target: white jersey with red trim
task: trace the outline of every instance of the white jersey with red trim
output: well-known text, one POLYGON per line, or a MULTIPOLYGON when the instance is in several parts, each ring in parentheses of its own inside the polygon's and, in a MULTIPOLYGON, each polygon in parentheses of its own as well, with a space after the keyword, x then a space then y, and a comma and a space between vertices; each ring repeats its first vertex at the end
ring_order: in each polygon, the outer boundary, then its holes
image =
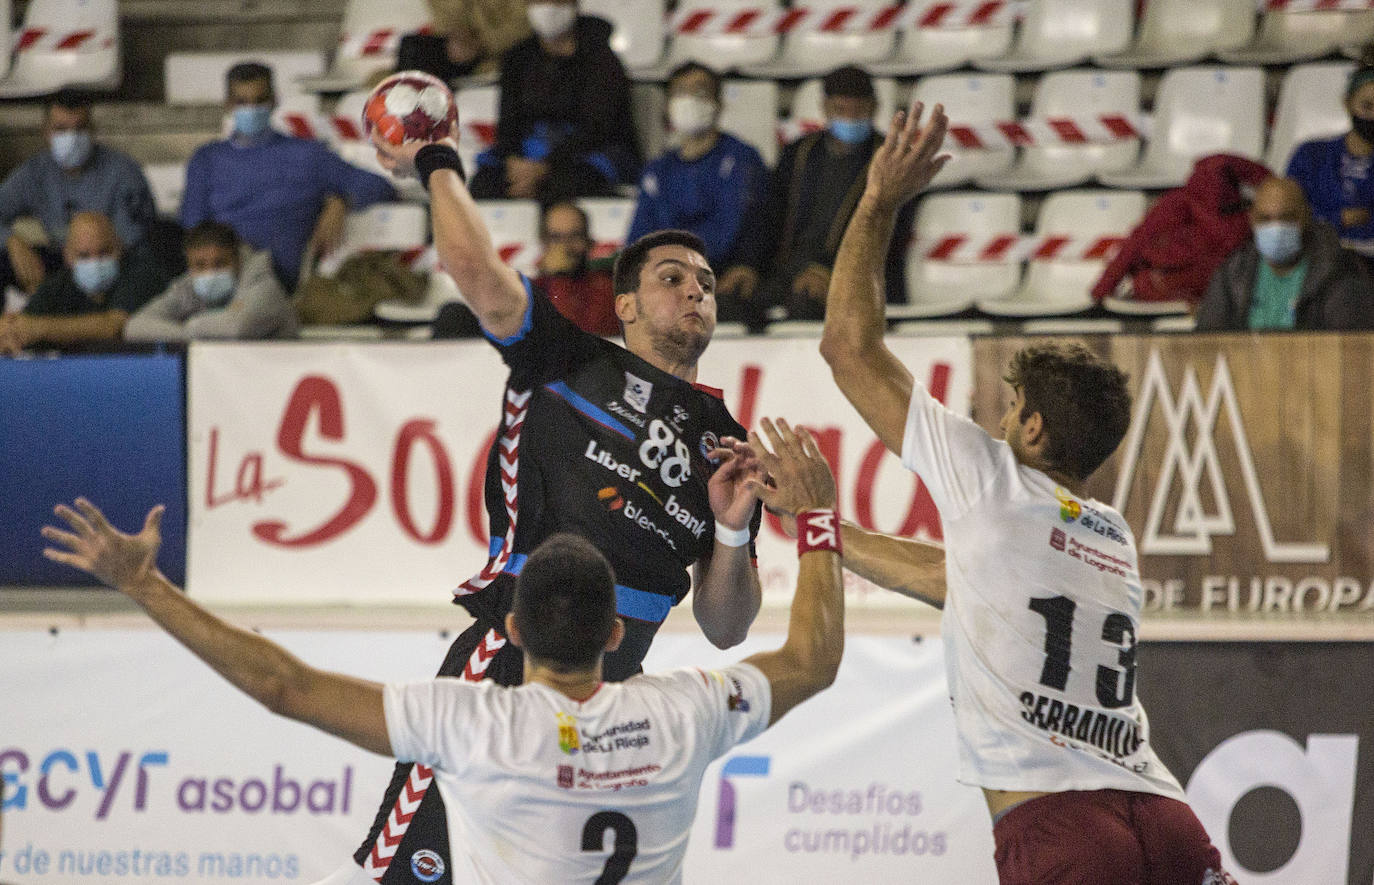
POLYGON ((1147 716, 1135 693, 1136 645, 1143 594, 1133 537, 1122 515, 1098 501, 1077 499, 1043 472, 1019 464, 1007 442, 995 440, 977 424, 947 409, 916 383, 904 432, 902 462, 921 477, 941 514, 946 548, 947 595, 941 630, 959 744, 960 782, 992 789, 1038 791, 1121 789, 1185 799, 1179 784, 1150 748, 1147 716))
POLYGON ((735 745, 755 737, 768 726, 771 702, 770 685, 759 669, 742 662, 719 670, 684 669, 602 685, 592 697, 579 703, 540 683, 510 688, 487 682, 475 684, 446 679, 386 687, 384 703, 388 734, 397 759, 431 765, 447 810, 454 882, 507 883, 597 882, 652 883, 679 883, 702 776, 708 765, 735 745))

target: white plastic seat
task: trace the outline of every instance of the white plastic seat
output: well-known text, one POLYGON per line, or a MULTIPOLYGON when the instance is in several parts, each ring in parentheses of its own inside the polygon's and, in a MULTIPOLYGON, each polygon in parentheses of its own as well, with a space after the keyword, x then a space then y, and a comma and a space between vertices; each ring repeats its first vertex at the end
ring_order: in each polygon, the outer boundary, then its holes
MULTIPOLYGON (((5 78, 0 81, 0 98, 23 98, 53 93, 65 87, 81 86, 88 89, 111 90, 118 88, 121 79, 120 30, 116 0, 32 0, 26 11, 22 27, 11 43, 14 55, 5 78)), ((11 22, 9 2, 4 4, 5 17, 0 25, 7 30, 11 22)))
POLYGON ((722 108, 719 124, 721 129, 741 139, 755 148, 770 167, 776 162, 778 151, 777 125, 778 119, 778 85, 773 80, 756 80, 728 79, 722 84, 722 108))
POLYGON ((461 89, 455 95, 459 125, 459 137, 458 152, 470 179, 476 172, 476 157, 495 144, 499 107, 499 86, 488 85, 461 89))
POLYGON ((1367 12, 1315 11, 1302 12, 1271 11, 1264 13, 1254 39, 1242 48, 1219 51, 1218 56, 1224 61, 1235 64, 1273 65, 1286 64, 1324 57, 1336 51, 1363 29, 1367 36, 1374 33, 1374 16, 1367 12))
MULTIPOLYGON (((745 67, 764 63, 777 56, 780 40, 776 35, 755 36, 732 34, 714 34, 690 35, 669 33, 668 48, 664 64, 652 72, 644 72, 642 76, 654 76, 660 80, 675 66, 687 60, 697 60, 719 70, 745 67)), ((761 10, 766 16, 782 6, 781 0, 685 0, 678 6, 678 16, 689 10, 731 15, 744 11, 761 10)))
POLYGON ((1358 60, 1362 56, 1365 46, 1374 41, 1374 11, 1362 12, 1346 12, 1347 20, 1345 31, 1340 40, 1340 50, 1345 56, 1358 60))
POLYGON ((1013 40, 1013 23, 1009 20, 1002 23, 963 28, 913 28, 900 31, 894 52, 890 59, 870 64, 866 67, 873 75, 910 75, 934 73, 956 69, 965 65, 1005 55, 1011 48, 1013 40))
POLYGON ((345 220, 343 239, 339 246, 320 260, 314 272, 327 277, 333 275, 347 258, 358 253, 377 250, 423 251, 429 235, 428 207, 414 203, 380 203, 348 214, 345 220))
POLYGON ((823 333, 824 325, 822 321, 812 320, 777 320, 769 323, 765 329, 765 334, 770 337, 812 339, 819 339, 823 333))
MULTIPOLYGON (((791 141, 804 134, 816 131, 825 127, 823 83, 819 77, 803 82, 794 93, 789 115, 781 130, 784 141, 791 141)), ((897 84, 895 78, 874 78, 873 83, 876 101, 872 124, 884 133, 888 127, 897 108, 897 84)))
POLYGON ((1122 53, 1097 55, 1095 59, 1099 65, 1117 68, 1164 68, 1195 62, 1223 50, 1236 49, 1247 44, 1255 33, 1255 0, 1151 0, 1146 5, 1135 41, 1122 53))
POLYGON ((167 163, 145 164, 142 170, 152 192, 156 208, 160 215, 170 218, 178 218, 185 187, 186 163, 167 163))
MULTIPOLYGON (((6 51, 0 52, 0 80, 8 76, 11 65, 13 40, 6 44, 6 51)), ((0 20, 7 29, 13 22, 11 0, 0 0, 0 20)))
POLYGON ((1121 320, 1103 317, 1062 317, 1042 319, 1028 320, 1021 325, 1021 334, 1027 336, 1052 335, 1065 334, 1070 335, 1117 334, 1123 331, 1124 325, 1121 320))
MULTIPOLYGON (((891 325, 891 332, 902 336, 936 336, 940 337, 982 335, 991 335, 996 331, 993 321, 982 319, 932 319, 930 320, 900 320, 891 325)), ((892 320, 898 316, 890 304, 887 317, 892 320)))
POLYGON ((665 0, 636 0, 632 3, 621 0, 582 0, 579 5, 581 13, 602 18, 610 22, 614 29, 610 40, 611 46, 627 69, 633 72, 654 68, 663 56, 665 43, 664 25, 665 17, 665 0))
POLYGON ((592 257, 604 257, 612 255, 622 247, 634 214, 635 202, 634 198, 614 197, 580 198, 576 203, 588 214, 589 234, 593 242, 592 257))
MULTIPOLYGON (((1118 171, 1133 165, 1139 152, 1139 139, 1111 143, 1089 144, 1043 144, 1023 148, 1013 167, 1003 173, 977 177, 979 186, 991 189, 1026 191, 1055 189, 1083 184, 1102 172, 1118 171)), ((1135 118, 1139 115, 1141 83, 1139 72, 1077 69, 1043 74, 1037 82, 1031 108, 1031 118, 1071 117, 1084 118, 1116 113, 1135 118)))
POLYGON ((1296 148, 1305 141, 1338 135, 1347 131, 1350 123, 1343 99, 1346 84, 1354 65, 1349 62, 1324 62, 1292 66, 1286 73, 1280 87, 1268 148, 1265 154, 1265 164, 1277 174, 1283 174, 1296 148))
MULTIPOLYGON (((780 50, 775 60, 746 67, 746 73, 763 77, 792 78, 818 75, 843 65, 852 64, 863 67, 891 58, 896 44, 896 30, 888 29, 866 33, 845 34, 820 32, 811 27, 802 27, 783 36, 780 50)), ((807 0, 804 7, 809 11, 808 24, 823 21, 838 9, 855 10, 859 16, 879 12, 891 4, 885 0, 807 0)))
POLYGON ((320 52, 271 50, 258 52, 178 52, 169 54, 165 61, 165 100, 168 105, 223 104, 226 96, 225 74, 233 66, 241 62, 260 62, 271 69, 279 107, 319 112, 318 96, 302 93, 296 82, 299 77, 320 73, 324 68, 324 54, 320 52))
MULTIPOLYGON (((1094 306, 1091 291, 1106 265, 1106 260, 1079 260, 1071 258, 1030 260, 1023 283, 1011 294, 1002 298, 978 299, 978 307, 982 312, 999 316, 1039 317, 1071 314, 1084 311, 1094 306)), ((1074 256, 1100 237, 1125 237, 1138 223, 1145 211, 1146 199, 1144 193, 1101 190, 1069 190, 1049 194, 1041 205, 1036 227, 1036 236, 1069 236, 1074 246, 1074 256)))
POLYGON ((491 236, 494 247, 505 262, 512 267, 530 276, 534 276, 540 249, 538 233, 540 212, 537 202, 530 200, 484 200, 477 203, 484 224, 491 236))
POLYGON ((978 299, 1007 297, 1020 282, 1021 268, 1018 262, 971 264, 928 259, 924 256, 947 236, 963 235, 975 240, 998 235, 1019 233, 1021 202, 1019 195, 1012 193, 989 193, 965 191, 927 195, 921 198, 916 211, 913 239, 906 256, 906 291, 908 304, 891 308, 895 316, 910 319, 955 315, 969 309, 978 299))
MULTIPOLYGON (((951 116, 951 124, 974 124, 1014 119, 1015 80, 1011 74, 950 74, 926 77, 916 82, 912 98, 923 102, 927 109, 942 103, 951 116)), ((1009 170, 1015 158, 1015 150, 1009 146, 991 147, 987 149, 963 149, 947 138, 942 151, 952 156, 930 184, 934 188, 961 186, 977 177, 997 175, 1009 170)))
POLYGON ((395 69, 400 38, 404 34, 419 31, 429 26, 431 14, 426 0, 348 0, 344 10, 338 46, 327 72, 315 72, 300 76, 298 89, 312 92, 342 92, 361 88, 376 72, 395 69))
POLYGON ((1232 153, 1258 160, 1263 152, 1265 103, 1264 76, 1261 68, 1234 68, 1207 66, 1171 69, 1162 76, 1156 96, 1152 132, 1138 165, 1125 171, 1100 173, 1099 180, 1110 186, 1128 188, 1167 188, 1182 185, 1198 157, 1215 153, 1232 153))
POLYGON ((1029 5, 1026 18, 1022 21, 1014 48, 1005 55, 975 60, 975 65, 985 70, 1010 72, 1037 71, 1065 67, 1085 62, 1095 55, 1116 53, 1125 50, 1131 42, 1135 0, 1040 0, 1029 5))

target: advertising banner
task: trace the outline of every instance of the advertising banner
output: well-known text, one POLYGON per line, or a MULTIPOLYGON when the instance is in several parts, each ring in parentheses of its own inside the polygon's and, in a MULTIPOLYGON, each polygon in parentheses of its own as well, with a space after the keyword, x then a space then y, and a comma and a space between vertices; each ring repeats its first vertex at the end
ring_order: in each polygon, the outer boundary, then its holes
MULTIPOLYGON (((1374 336, 1311 333, 1275 335, 1123 336, 1088 338, 1091 346, 1130 374, 1135 407, 1130 429, 1121 446, 1091 480, 1089 494, 1120 509, 1135 532, 1148 610, 1189 609, 1249 613, 1369 612, 1374 605, 1374 403, 1374 336)), ((974 342, 977 369, 975 418, 994 431, 1006 399, 1002 378, 1012 354, 1028 342, 1018 338, 984 338, 974 342)))
MULTIPOLYGON (((484 566, 488 549, 481 495, 486 453, 494 436, 506 371, 493 348, 482 342, 440 343, 353 344, 193 344, 189 356, 188 456, 190 515, 189 591, 199 598, 240 602, 307 603, 434 602, 484 566)), ((841 513, 864 525, 915 537, 940 538, 939 516, 917 480, 879 442, 835 387, 814 338, 716 341, 702 360, 700 381, 724 389, 726 402, 743 425, 753 427, 760 416, 779 416, 814 429, 839 476, 841 513)), ((965 339, 893 339, 893 347, 919 380, 964 415, 973 392, 969 341, 965 339)), ((795 549, 769 517, 757 545, 767 601, 786 604, 796 578, 795 549)), ((855 580, 853 604, 874 606, 910 604, 855 580)))

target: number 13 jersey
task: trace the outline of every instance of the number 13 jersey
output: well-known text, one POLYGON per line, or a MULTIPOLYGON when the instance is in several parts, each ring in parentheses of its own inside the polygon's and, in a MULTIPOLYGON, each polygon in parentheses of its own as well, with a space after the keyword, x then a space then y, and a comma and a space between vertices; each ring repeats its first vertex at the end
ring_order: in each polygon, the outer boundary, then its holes
POLYGON ((909 408, 901 453, 903 464, 921 477, 941 515, 946 545, 947 593, 941 632, 958 737, 961 782, 990 789, 1036 791, 1120 789, 1185 799, 1179 784, 1150 748, 1147 716, 1135 693, 1136 643, 1143 594, 1133 537, 1122 516, 1104 503, 1076 498, 1044 473, 1019 463, 1009 445, 942 406, 917 382, 909 408))

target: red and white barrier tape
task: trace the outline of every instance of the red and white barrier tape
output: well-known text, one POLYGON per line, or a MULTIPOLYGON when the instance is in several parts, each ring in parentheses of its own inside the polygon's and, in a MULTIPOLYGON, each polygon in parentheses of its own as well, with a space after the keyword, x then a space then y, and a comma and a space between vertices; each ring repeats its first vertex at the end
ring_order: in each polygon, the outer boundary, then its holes
POLYGON ((94 51, 108 48, 114 45, 115 39, 114 34, 93 29, 55 30, 39 27, 29 27, 16 32, 13 38, 15 51, 19 52, 38 49, 56 51, 94 51))
POLYGON ((1367 11, 1374 10, 1374 0, 1259 0, 1260 11, 1275 12, 1313 12, 1336 11, 1367 11))
MULTIPOLYGON (((364 141, 361 121, 350 115, 335 115, 317 114, 294 110, 279 110, 274 118, 282 130, 297 137, 316 139, 332 143, 364 141)), ((495 121, 479 120, 460 121, 460 141, 467 142, 479 150, 495 144, 495 121)))
MULTIPOLYGON (((949 126, 947 145, 966 150, 1004 149, 1010 147, 1106 144, 1146 137, 1145 121, 1132 119, 1123 114, 1106 114, 1095 117, 1072 118, 1066 117, 1032 118, 1016 121, 992 121, 984 123, 954 123, 949 126)), ((825 127, 822 120, 803 119, 784 121, 777 126, 776 133, 779 143, 783 144, 825 127)))
POLYGON ((1050 234, 1026 235, 1007 233, 990 235, 948 234, 932 240, 917 239, 917 245, 923 260, 956 263, 1009 263, 1025 261, 1105 261, 1113 257, 1124 237, 1120 236, 1102 236, 1090 239, 1050 234))
POLYGON ((907 5, 894 4, 880 7, 862 5, 816 8, 797 6, 787 9, 770 6, 726 10, 685 4, 669 17, 669 32, 683 36, 733 36, 766 37, 801 31, 841 35, 860 35, 885 31, 924 28, 968 28, 1007 23, 1019 14, 1023 3, 1016 0, 917 0, 907 5))
POLYGON ((340 34, 338 52, 340 56, 351 58, 371 58, 381 56, 393 55, 397 53, 401 37, 408 33, 417 33, 428 34, 433 30, 429 23, 417 28, 381 28, 359 34, 340 34))

